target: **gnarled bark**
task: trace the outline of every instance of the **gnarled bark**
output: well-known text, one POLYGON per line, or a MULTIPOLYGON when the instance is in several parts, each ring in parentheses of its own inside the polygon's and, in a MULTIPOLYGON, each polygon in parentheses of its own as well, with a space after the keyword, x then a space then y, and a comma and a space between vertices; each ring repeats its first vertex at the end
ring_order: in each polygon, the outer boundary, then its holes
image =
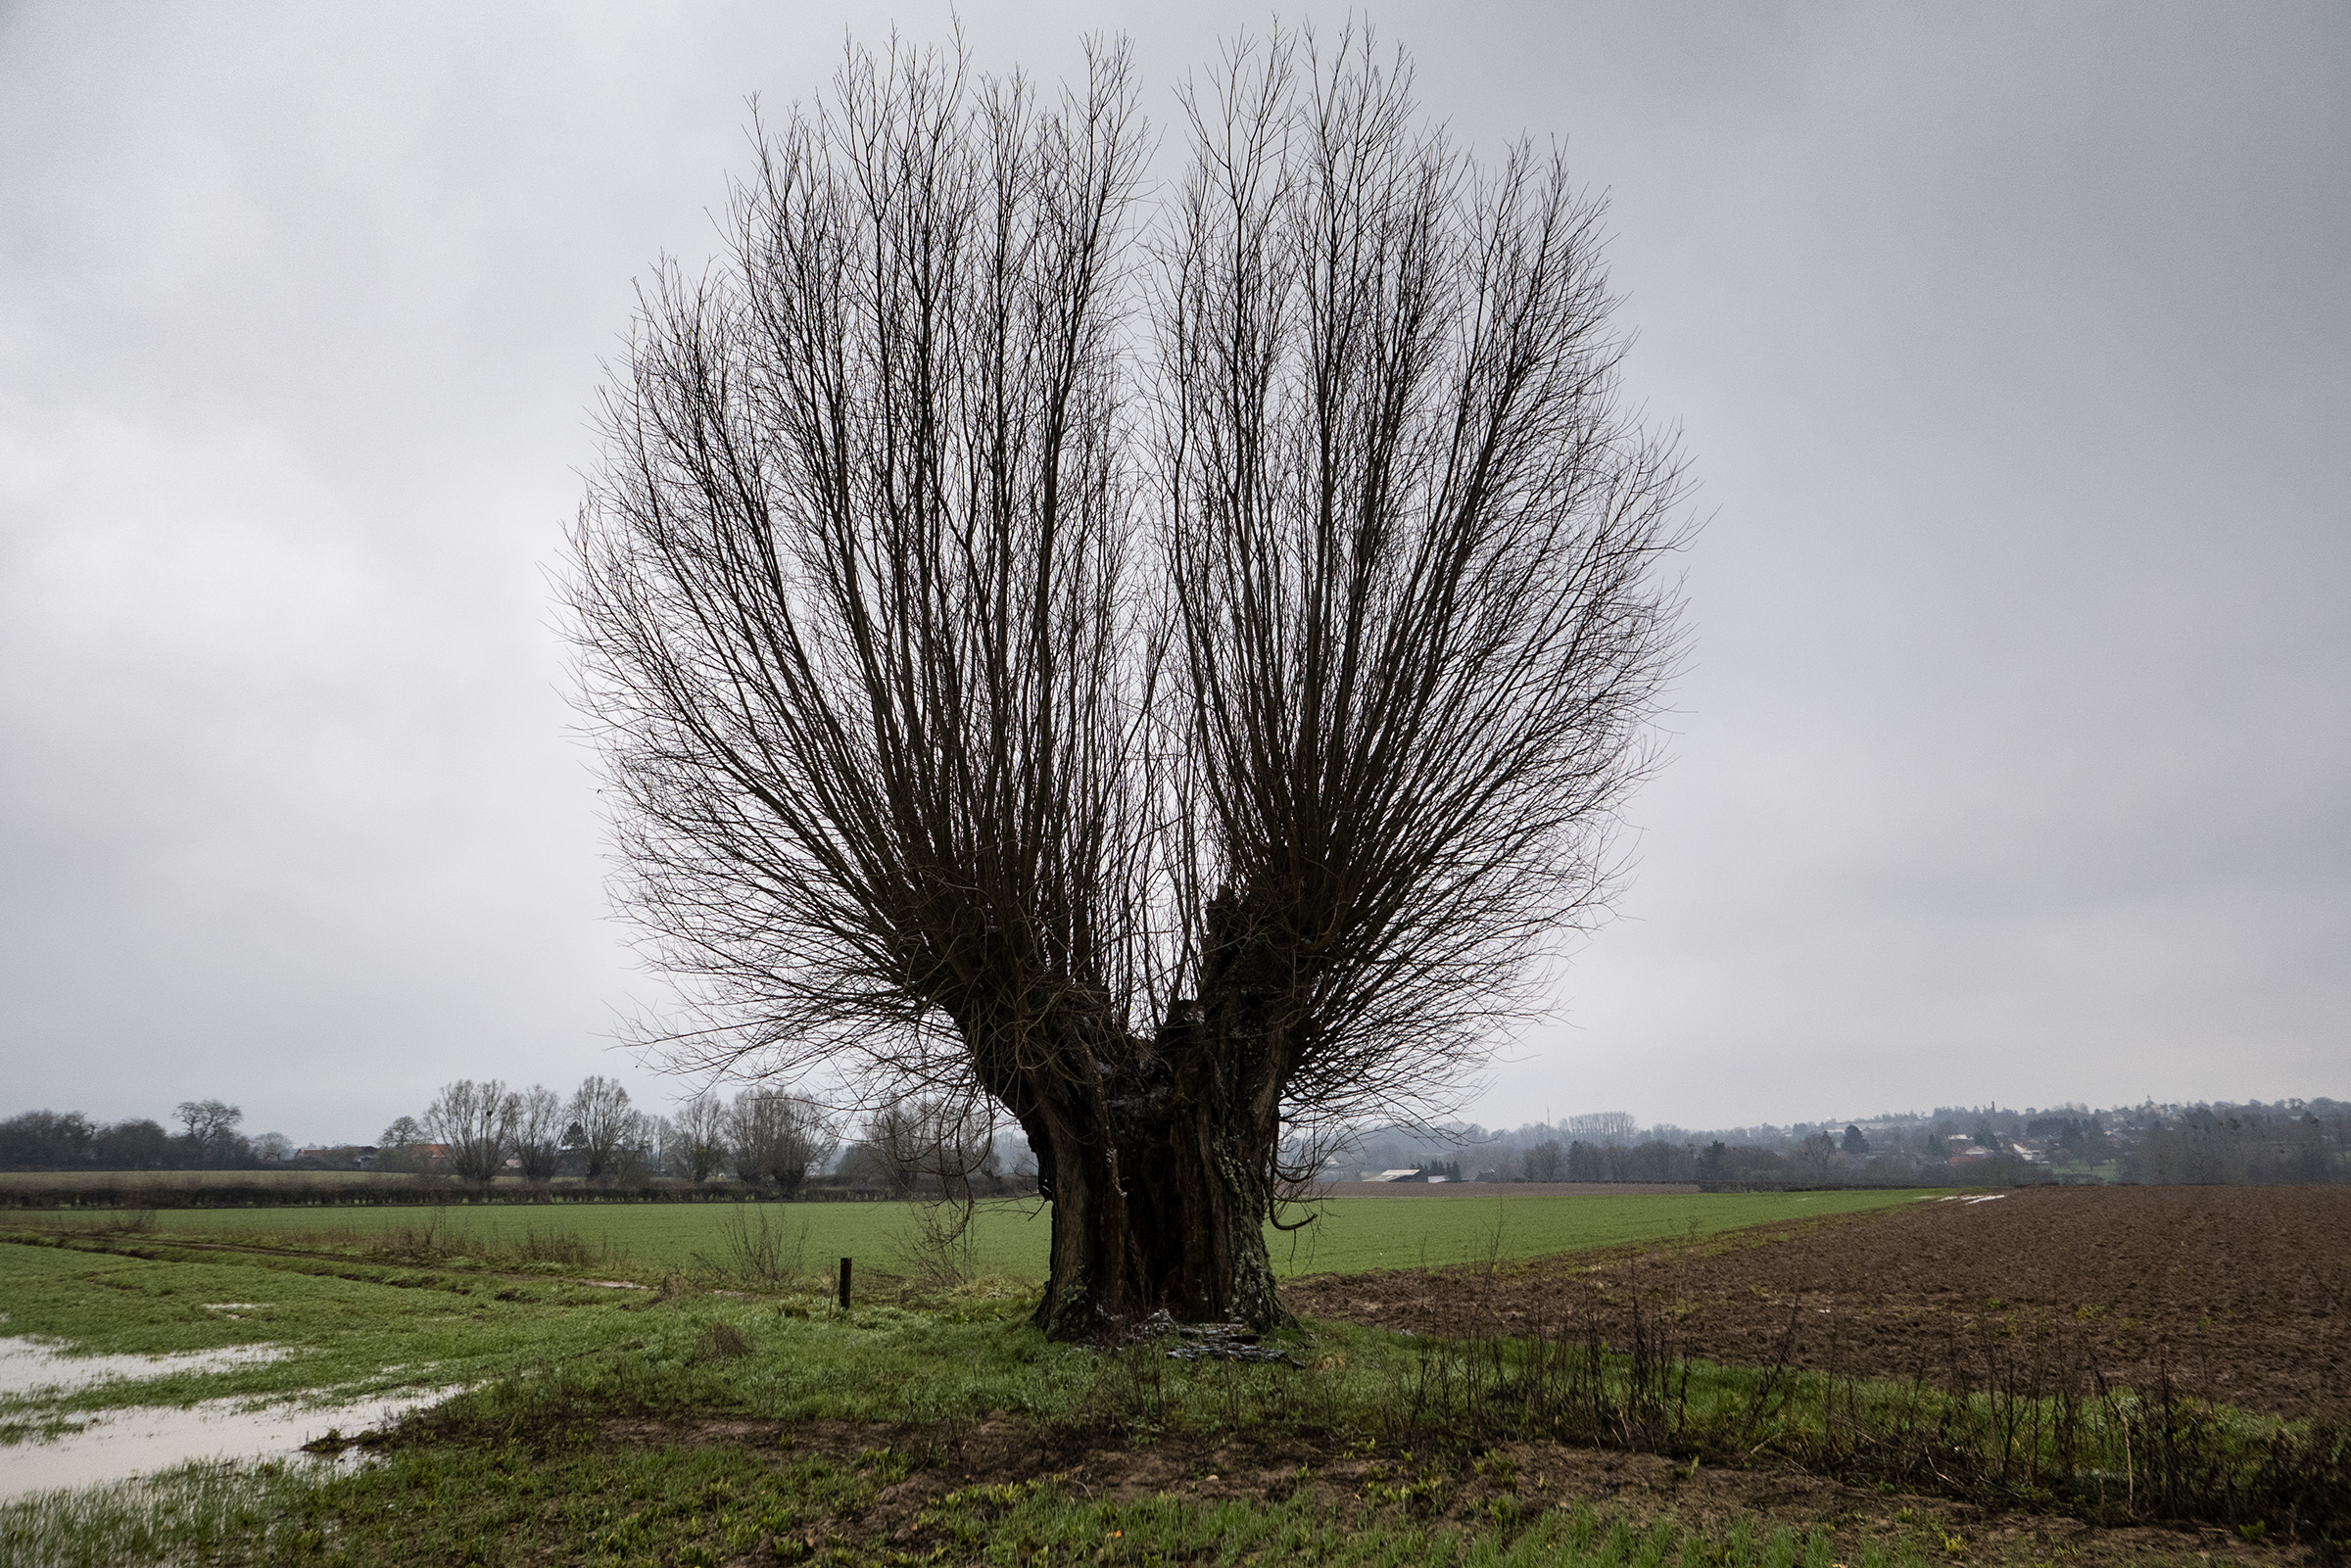
POLYGON ((1240 1321, 1263 1330, 1287 1320, 1274 1286, 1262 1224, 1271 1210, 1279 1128, 1278 1099, 1266 1075, 1233 1070, 1234 1060, 1215 1031, 1214 1011, 1184 1002, 1175 1019, 1126 1069, 1104 1078, 1091 1094, 1058 1096, 1023 1121, 1039 1163, 1040 1193, 1052 1204, 1051 1273, 1035 1320, 1056 1338, 1092 1337, 1164 1309, 1179 1321, 1240 1321))

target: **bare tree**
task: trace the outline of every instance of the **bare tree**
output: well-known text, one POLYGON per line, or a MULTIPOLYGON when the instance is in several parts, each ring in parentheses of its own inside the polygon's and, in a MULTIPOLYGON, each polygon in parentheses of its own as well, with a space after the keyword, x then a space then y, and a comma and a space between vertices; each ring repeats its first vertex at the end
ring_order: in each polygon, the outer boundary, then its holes
POLYGON ((1565 1127, 1572 1136, 1603 1146, 1631 1144, 1637 1130, 1633 1116, 1623 1112, 1606 1112, 1572 1116, 1566 1119, 1565 1127))
POLYGON ((1817 1130, 1810 1134, 1788 1155, 1789 1165, 1799 1182, 1817 1185, 1828 1182, 1836 1172, 1838 1153, 1837 1139, 1825 1130, 1817 1130))
POLYGON ((678 1061, 993 1102, 1025 1131, 1054 1214, 1044 1327, 1070 1337, 1151 1311, 1280 1320, 1262 1229, 1282 1186, 1284 1137, 1374 1112, 1437 1106, 1534 999, 1536 962, 1607 895, 1614 810, 1647 766, 1646 728, 1674 656, 1674 600, 1657 568, 1677 539, 1678 460, 1622 404, 1596 204, 1529 147, 1483 166, 1416 118, 1408 67, 1351 31, 1327 57, 1296 38, 1237 48, 1186 99, 1193 163, 1139 249, 1130 211, 1144 139, 1124 49, 1095 51, 1086 82, 1048 108, 1028 81, 975 78, 960 59, 852 53, 829 105, 764 139, 758 171, 734 194, 730 265, 709 277, 658 276, 604 413, 608 457, 577 526, 571 594, 590 710, 601 717, 632 909, 705 1017, 670 1042, 678 1061))
POLYGON ((773 1182, 785 1199, 796 1197, 813 1167, 830 1157, 838 1141, 832 1125, 819 1107, 806 1100, 771 1091, 748 1091, 737 1097, 727 1114, 727 1138, 739 1176, 750 1183, 773 1182))
POLYGON ((1552 1139, 1536 1145, 1528 1150, 1521 1161, 1524 1181, 1540 1183, 1557 1182, 1566 1178, 1566 1154, 1558 1140, 1552 1139))
POLYGON ((250 1153, 250 1146, 235 1129, 244 1117, 241 1109, 213 1098, 202 1101, 181 1102, 175 1109, 175 1117, 182 1122, 189 1163, 203 1167, 223 1166, 238 1164, 250 1153))
POLYGON ((670 1124, 671 1135, 667 1142, 671 1171, 700 1184, 726 1166, 731 1154, 728 1141, 728 1106, 713 1093, 703 1092, 684 1101, 670 1124))
POLYGON ((625 1086, 601 1075, 592 1075, 583 1080, 568 1104, 569 1121, 564 1134, 564 1147, 580 1152, 588 1180, 616 1176, 633 1156, 644 1136, 644 1117, 632 1109, 625 1086))
POLYGON ((381 1171, 412 1173, 424 1171, 427 1164, 420 1147, 428 1141, 426 1129, 416 1117, 405 1115, 395 1118, 379 1135, 378 1153, 373 1167, 381 1171))
POLYGON ((929 1093, 884 1107, 866 1120, 863 1137, 894 1197, 905 1198, 922 1191, 951 1202, 970 1202, 977 1181, 995 1172, 995 1122, 985 1108, 967 1098, 929 1093))
POLYGON ((903 1102, 881 1107, 865 1120, 860 1141, 868 1169, 879 1175, 890 1198, 902 1201, 913 1196, 922 1177, 921 1138, 913 1112, 903 1102))
POLYGON ((430 1139, 448 1145, 450 1168, 462 1178, 486 1184, 496 1177, 513 1147, 519 1097, 506 1090, 501 1080, 459 1080, 443 1086, 422 1120, 430 1139))
POLYGON ((512 1149, 522 1176, 529 1181, 547 1181, 555 1176, 567 1123, 565 1103, 559 1095, 545 1086, 536 1084, 516 1095, 512 1149))

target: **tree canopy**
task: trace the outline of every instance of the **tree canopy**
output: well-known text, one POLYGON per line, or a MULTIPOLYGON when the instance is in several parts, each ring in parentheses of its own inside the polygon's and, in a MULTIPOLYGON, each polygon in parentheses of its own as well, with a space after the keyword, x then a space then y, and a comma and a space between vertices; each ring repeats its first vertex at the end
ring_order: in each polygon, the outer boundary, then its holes
POLYGON ((1050 101, 1025 76, 982 77, 960 56, 852 51, 829 101, 760 134, 758 167, 733 191, 724 267, 658 272, 603 408, 606 454, 576 528, 569 596, 614 803, 626 904, 701 1017, 668 1040, 676 1061, 999 1107, 1026 1130, 1056 1212, 1047 1326, 1077 1334, 1152 1309, 1278 1318, 1260 1229, 1283 1179, 1283 1132, 1443 1098, 1531 997, 1535 962, 1610 890, 1609 827, 1651 758, 1646 730, 1675 656, 1675 597, 1658 565, 1678 538, 1679 459, 1622 400, 1599 204, 1531 144, 1482 165, 1416 113, 1408 61, 1351 30, 1329 51, 1288 35, 1237 46, 1181 94, 1189 169, 1143 200, 1148 136, 1125 48, 1094 48, 1085 80, 1050 101))

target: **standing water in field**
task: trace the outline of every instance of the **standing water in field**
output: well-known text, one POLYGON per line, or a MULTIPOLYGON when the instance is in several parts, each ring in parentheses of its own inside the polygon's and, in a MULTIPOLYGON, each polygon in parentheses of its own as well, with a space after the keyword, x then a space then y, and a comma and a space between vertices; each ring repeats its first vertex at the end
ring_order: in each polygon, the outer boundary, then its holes
POLYGON ((241 1347, 176 1354, 107 1354, 75 1355, 29 1339, 0 1337, 0 1397, 62 1393, 116 1378, 148 1379, 188 1372, 218 1372, 276 1359, 286 1354, 281 1348, 269 1346, 241 1347))
POLYGON ((331 1431, 358 1433, 443 1399, 451 1390, 441 1389, 330 1404, 306 1404, 294 1400, 229 1397, 184 1406, 143 1405, 86 1413, 44 1410, 36 1400, 116 1379, 142 1381, 182 1373, 225 1371, 277 1358, 286 1353, 278 1347, 250 1347, 174 1355, 70 1355, 27 1339, 0 1339, 0 1426, 50 1419, 70 1420, 74 1428, 53 1438, 0 1444, 0 1502, 62 1488, 78 1488, 131 1479, 194 1460, 288 1457, 331 1431))

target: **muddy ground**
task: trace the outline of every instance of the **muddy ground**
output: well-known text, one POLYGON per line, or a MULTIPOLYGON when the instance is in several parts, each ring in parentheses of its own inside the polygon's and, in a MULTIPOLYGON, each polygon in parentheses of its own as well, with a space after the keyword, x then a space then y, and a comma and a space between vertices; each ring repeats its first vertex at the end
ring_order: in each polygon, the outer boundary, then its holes
POLYGON ((1668 1327, 1673 1351, 1704 1359, 1978 1386, 1994 1373, 2020 1370, 2048 1386, 2099 1377, 2143 1388, 2163 1374, 2189 1393, 2279 1415, 2351 1417, 2351 1187, 2057 1187, 2016 1190, 1990 1201, 1925 1200, 1900 1210, 1771 1225, 1722 1236, 1479 1267, 1305 1278, 1283 1287, 1294 1311, 1443 1336, 1577 1332, 1590 1312, 1613 1343, 1625 1336, 1631 1300, 1668 1327))

